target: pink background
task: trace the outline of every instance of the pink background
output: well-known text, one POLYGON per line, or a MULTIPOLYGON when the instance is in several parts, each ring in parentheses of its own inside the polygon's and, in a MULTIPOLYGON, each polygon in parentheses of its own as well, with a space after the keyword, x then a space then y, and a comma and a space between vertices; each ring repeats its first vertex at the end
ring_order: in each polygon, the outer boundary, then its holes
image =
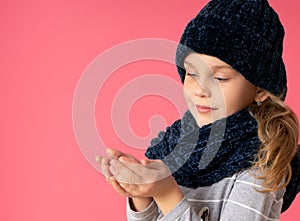
MULTIPOLYGON (((43 221, 52 220, 125 220, 125 200, 114 192, 104 179, 84 158, 79 149, 74 135, 72 121, 72 103, 77 84, 84 70, 93 59, 106 50, 123 42, 140 38, 159 38, 178 41, 187 22, 194 16, 207 1, 187 1, 155 0, 147 1, 133 0, 129 1, 69 0, 19 1, 5 0, 0 2, 0 85, 2 106, 1 111, 0 168, 1 172, 0 193, 0 220, 15 221, 20 220, 43 221)), ((96 114, 97 126, 107 146, 111 146, 134 154, 140 158, 144 150, 131 148, 121 142, 113 131, 110 120, 109 105, 118 88, 127 81, 137 76, 150 73, 160 73, 170 76, 179 82, 175 68, 170 65, 149 61, 135 66, 126 66, 110 79, 99 95, 103 100, 96 105, 96 114)), ((287 67, 289 92, 286 101, 300 117, 299 92, 299 47, 300 31, 299 27, 300 11, 299 1, 269 0, 278 12, 285 27, 284 58, 287 67)), ((148 120, 156 112, 164 116, 168 125, 179 117, 171 102, 151 95, 134 104, 129 119, 133 129, 139 136, 145 136, 149 133, 148 120)), ((291 208, 280 219, 284 221, 298 221, 297 210, 300 205, 299 195, 291 208)))

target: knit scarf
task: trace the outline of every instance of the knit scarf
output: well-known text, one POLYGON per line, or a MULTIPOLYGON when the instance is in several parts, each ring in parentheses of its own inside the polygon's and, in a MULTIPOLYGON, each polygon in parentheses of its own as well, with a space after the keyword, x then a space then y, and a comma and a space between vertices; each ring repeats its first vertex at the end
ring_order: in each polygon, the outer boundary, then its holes
MULTIPOLYGON (((166 132, 160 132, 157 138, 152 139, 151 144, 148 148, 145 154, 148 159, 160 159, 167 165, 176 181, 179 185, 191 188, 211 185, 242 170, 250 168, 252 166, 261 143, 257 134, 257 121, 252 117, 247 108, 229 116, 216 121, 211 124, 199 127, 189 110, 185 112, 183 118, 174 122, 170 127, 167 127, 166 132)), ((288 185, 284 200, 283 211, 287 209, 295 197, 298 192, 294 190, 296 185, 288 185)), ((299 192, 300 183, 299 180, 299 159, 293 163, 297 166, 298 174, 297 187, 299 192)))

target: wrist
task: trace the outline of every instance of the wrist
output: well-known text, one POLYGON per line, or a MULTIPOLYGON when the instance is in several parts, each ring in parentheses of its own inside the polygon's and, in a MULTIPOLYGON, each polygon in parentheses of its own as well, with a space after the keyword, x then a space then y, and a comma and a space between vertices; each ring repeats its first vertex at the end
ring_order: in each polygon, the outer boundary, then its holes
POLYGON ((131 209, 136 212, 139 212, 146 209, 151 203, 153 200, 153 198, 151 197, 133 197, 128 199, 129 200, 129 204, 131 209))
POLYGON ((167 191, 161 193, 154 197, 154 199, 156 203, 164 215, 168 213, 168 212, 172 210, 180 203, 184 196, 183 195, 178 185, 175 183, 177 185, 174 185, 167 191))

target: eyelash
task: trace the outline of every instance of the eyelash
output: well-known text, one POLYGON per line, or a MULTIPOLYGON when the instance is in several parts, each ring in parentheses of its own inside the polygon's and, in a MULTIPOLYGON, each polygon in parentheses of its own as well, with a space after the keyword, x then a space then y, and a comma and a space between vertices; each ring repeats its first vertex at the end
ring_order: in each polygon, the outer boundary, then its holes
POLYGON ((230 79, 228 78, 223 78, 215 77, 213 78, 221 82, 226 82, 230 79))
POLYGON ((189 73, 187 70, 186 75, 193 77, 196 77, 196 74, 189 73))
MULTIPOLYGON (((226 82, 230 79, 228 78, 214 77, 214 79, 216 79, 218 81, 222 82, 226 82)), ((197 77, 197 75, 195 74, 190 73, 187 71, 186 70, 186 75, 190 76, 191 77, 197 77)))

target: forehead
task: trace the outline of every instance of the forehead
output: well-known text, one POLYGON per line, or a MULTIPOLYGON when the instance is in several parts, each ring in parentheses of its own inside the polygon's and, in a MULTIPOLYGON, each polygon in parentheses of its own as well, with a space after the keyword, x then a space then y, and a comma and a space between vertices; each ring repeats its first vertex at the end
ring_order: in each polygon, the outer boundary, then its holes
POLYGON ((196 68, 202 66, 200 67, 206 66, 210 68, 221 67, 231 68, 231 66, 219 59, 219 58, 203 54, 191 53, 185 58, 184 63, 186 65, 188 65, 196 68))

